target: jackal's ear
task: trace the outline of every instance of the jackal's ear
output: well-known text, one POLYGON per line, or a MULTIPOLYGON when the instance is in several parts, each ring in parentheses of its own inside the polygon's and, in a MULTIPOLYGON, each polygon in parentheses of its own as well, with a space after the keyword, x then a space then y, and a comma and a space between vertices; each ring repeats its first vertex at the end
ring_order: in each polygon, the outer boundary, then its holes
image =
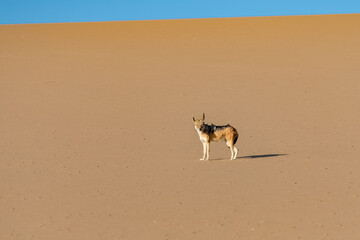
POLYGON ((205 120, 205 113, 203 113, 202 121, 203 120, 205 120))
POLYGON ((196 120, 194 116, 192 116, 193 122, 197 121, 196 120))

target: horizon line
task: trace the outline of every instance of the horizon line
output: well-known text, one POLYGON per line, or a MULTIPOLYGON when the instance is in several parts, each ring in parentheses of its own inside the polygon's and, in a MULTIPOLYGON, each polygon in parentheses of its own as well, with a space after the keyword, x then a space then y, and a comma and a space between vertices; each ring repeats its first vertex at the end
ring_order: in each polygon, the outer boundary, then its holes
POLYGON ((178 18, 169 18, 147 19, 140 19, 118 20, 110 20, 88 21, 73 21, 45 22, 13 23, 0 23, 0 27, 2 25, 23 25, 56 24, 70 24, 93 23, 104 23, 127 22, 139 22, 162 21, 170 21, 193 20, 208 20, 223 19, 246 18, 263 18, 286 17, 296 17, 327 16, 350 15, 360 15, 360 13, 331 13, 327 14, 325 13, 323 14, 294 14, 274 15, 270 15, 248 16, 241 16, 219 17, 200 17, 178 18))

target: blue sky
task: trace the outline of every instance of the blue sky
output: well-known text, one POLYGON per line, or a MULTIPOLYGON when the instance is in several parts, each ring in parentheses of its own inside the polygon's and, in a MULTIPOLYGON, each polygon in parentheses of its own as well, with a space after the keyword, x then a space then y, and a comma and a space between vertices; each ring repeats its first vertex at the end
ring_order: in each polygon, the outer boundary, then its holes
POLYGON ((246 0, 149 0, 0 0, 0 24, 39 23, 68 22, 109 21, 136 20, 167 19, 206 18, 229 17, 264 16, 301 15, 360 13, 360 0, 246 0))

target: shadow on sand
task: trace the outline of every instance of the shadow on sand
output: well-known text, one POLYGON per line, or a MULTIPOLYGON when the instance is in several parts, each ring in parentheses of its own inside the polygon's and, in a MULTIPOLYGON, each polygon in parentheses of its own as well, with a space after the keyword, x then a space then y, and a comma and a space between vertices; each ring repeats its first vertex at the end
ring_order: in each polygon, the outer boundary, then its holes
POLYGON ((271 157, 284 156, 289 154, 266 154, 264 155, 256 155, 246 156, 238 157, 235 159, 251 158, 249 159, 256 158, 264 158, 271 157))
MULTIPOLYGON (((274 157, 281 156, 285 156, 289 154, 264 154, 262 155, 256 155, 242 156, 235 158, 238 159, 246 159, 263 158, 274 157)), ((218 159, 210 159, 210 161, 217 161, 224 160, 228 160, 230 159, 220 158, 218 159)))

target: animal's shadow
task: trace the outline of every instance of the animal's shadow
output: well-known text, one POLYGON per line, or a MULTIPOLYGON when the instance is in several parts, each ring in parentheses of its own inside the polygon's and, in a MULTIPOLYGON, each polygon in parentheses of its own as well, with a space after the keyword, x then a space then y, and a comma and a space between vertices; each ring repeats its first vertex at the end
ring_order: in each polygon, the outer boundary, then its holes
MULTIPOLYGON (((242 156, 235 158, 238 159, 247 159, 264 158, 272 157, 285 156, 289 154, 264 154, 262 155, 256 155, 242 156)), ((208 159, 211 161, 230 160, 229 159, 223 158, 220 158, 216 159, 208 159)))

